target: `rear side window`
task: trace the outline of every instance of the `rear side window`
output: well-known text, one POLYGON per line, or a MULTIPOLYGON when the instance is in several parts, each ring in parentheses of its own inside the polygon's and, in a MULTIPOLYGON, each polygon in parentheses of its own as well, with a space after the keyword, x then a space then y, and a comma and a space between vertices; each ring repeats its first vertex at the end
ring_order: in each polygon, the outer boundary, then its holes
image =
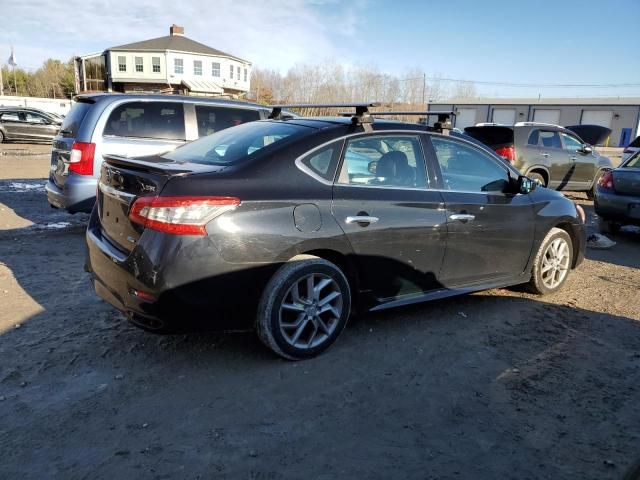
POLYGON ((636 155, 631 158, 631 159, 621 166, 623 168, 640 168, 640 153, 637 153, 636 155))
POLYGON ((555 148, 562 149, 562 145, 558 131, 548 131, 540 130, 539 133, 539 145, 544 147, 551 148, 555 148))
POLYGON ((20 121, 20 119, 18 113, 14 112, 3 112, 5 113, 0 113, 0 119, 1 121, 12 122, 16 122, 20 121))
POLYGON ((267 150, 286 144, 291 140, 313 132, 313 130, 299 125, 276 122, 249 122, 234 128, 226 129, 194 141, 178 148, 164 155, 164 157, 173 161, 198 163, 210 165, 230 165, 243 161, 260 151, 267 150))
POLYGON ((75 104, 64 118, 60 132, 65 137, 70 137, 74 138, 78 136, 78 132, 85 117, 88 112, 93 106, 93 102, 80 101, 75 103, 75 104))
POLYGON ((445 189, 454 191, 471 192, 503 192, 508 183, 508 174, 506 169, 499 165, 496 161, 480 150, 471 146, 447 139, 436 137, 430 137, 442 173, 445 189))
POLYGON ((301 160, 303 164, 317 175, 329 181, 332 181, 335 173, 336 166, 341 149, 342 142, 338 142, 314 152, 301 160))
POLYGON ((375 135, 349 140, 346 146, 341 174, 338 180, 339 183, 354 185, 405 187, 412 188, 426 188, 427 182, 420 138, 412 135, 388 136, 375 135))
POLYGON ((224 107, 212 106, 196 105, 196 117, 198 128, 198 137, 206 136, 227 128, 251 121, 259 120, 259 112, 254 110, 228 108, 224 107))
POLYGON ((154 138, 174 140, 185 140, 184 112, 182 103, 172 102, 131 102, 119 106, 113 110, 108 120, 103 133, 109 136, 141 138, 154 138))

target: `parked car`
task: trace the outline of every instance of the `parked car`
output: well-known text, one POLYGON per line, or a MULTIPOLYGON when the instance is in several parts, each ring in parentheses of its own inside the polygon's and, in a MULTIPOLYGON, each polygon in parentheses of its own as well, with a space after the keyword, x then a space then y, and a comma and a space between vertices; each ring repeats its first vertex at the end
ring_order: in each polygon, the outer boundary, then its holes
POLYGON ((342 331, 352 310, 372 311, 508 285, 525 284, 541 295, 559 291, 571 270, 583 260, 585 241, 583 210, 560 193, 540 187, 490 151, 461 135, 443 135, 416 124, 375 120, 364 127, 348 117, 253 121, 200 139, 165 154, 133 159, 109 155, 102 167, 97 201, 87 228, 88 268, 98 295, 124 313, 134 324, 159 333, 184 328, 192 318, 203 319, 210 328, 255 328, 263 342, 281 356, 291 359, 307 359, 327 349, 342 331), (369 157, 369 168, 363 172, 362 157, 369 157))
POLYGON ((623 150, 622 159, 621 157, 621 162, 623 162, 630 158, 631 156, 640 151, 640 136, 638 136, 623 150))
POLYGON ((640 151, 626 160, 618 167, 605 173, 599 180, 595 191, 594 208, 599 217, 600 230, 604 233, 615 233, 624 225, 640 225, 640 151))
POLYGON ((464 128, 466 133, 489 146, 508 161, 523 174, 535 180, 543 186, 558 190, 587 192, 588 198, 593 198, 593 189, 598 179, 603 172, 614 167, 610 159, 597 153, 593 147, 584 141, 573 131, 560 126, 530 122, 520 122, 513 126, 497 125, 482 125, 464 128))
POLYGON ((48 113, 35 109, 19 107, 0 107, 0 143, 7 141, 37 142, 50 141, 57 133, 61 125, 61 121, 48 113))
POLYGON ((46 188, 49 203, 56 208, 62 208, 72 212, 90 212, 95 202, 96 188, 104 155, 142 156, 166 152, 197 138, 246 122, 266 118, 270 111, 263 106, 242 102, 196 97, 170 95, 124 94, 95 94, 77 96, 75 104, 64 120, 59 134, 54 138, 51 159, 51 168, 46 188))

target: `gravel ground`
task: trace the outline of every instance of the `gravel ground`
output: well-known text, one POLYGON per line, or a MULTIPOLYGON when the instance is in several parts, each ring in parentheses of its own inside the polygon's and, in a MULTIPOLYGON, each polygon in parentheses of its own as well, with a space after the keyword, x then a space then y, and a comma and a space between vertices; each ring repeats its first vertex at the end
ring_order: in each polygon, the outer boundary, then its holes
MULTIPOLYGON (((640 454, 640 232, 627 230, 613 237, 618 244, 610 250, 588 250, 586 262, 572 274, 563 292, 543 298, 512 290, 498 290, 355 318, 334 347, 320 358, 298 363, 282 361, 266 350, 252 334, 201 334, 159 337, 136 329, 94 295, 83 267, 85 215, 72 216, 48 208, 42 187, 48 172, 47 148, 3 144, 2 149, 40 150, 41 155, 0 155, 0 478, 44 479, 185 478, 272 479, 290 478, 445 479, 617 479, 640 454)), ((592 205, 581 199, 591 216, 592 205)))

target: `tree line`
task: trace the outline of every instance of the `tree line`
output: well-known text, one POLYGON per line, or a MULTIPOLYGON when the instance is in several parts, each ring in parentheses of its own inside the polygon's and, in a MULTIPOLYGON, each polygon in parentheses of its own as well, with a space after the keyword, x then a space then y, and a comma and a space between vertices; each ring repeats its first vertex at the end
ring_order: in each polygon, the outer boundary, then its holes
POLYGON ((249 98, 262 104, 279 103, 314 103, 381 102, 391 107, 406 109, 411 107, 423 108, 426 103, 437 102, 447 98, 461 98, 468 99, 477 97, 477 92, 474 84, 469 82, 448 82, 437 75, 428 77, 423 70, 416 68, 408 69, 399 76, 383 72, 376 68, 362 66, 350 68, 338 64, 324 63, 322 64, 297 64, 284 74, 272 69, 256 67, 252 70, 249 98))
MULTIPOLYGON (((382 72, 378 68, 365 66, 347 67, 329 61, 318 64, 297 64, 283 74, 275 70, 257 66, 252 69, 250 90, 245 99, 265 104, 280 103, 337 103, 377 101, 399 109, 423 108, 426 103, 439 101, 451 97, 467 99, 478 97, 474 83, 445 81, 438 75, 428 76, 420 68, 411 68, 398 75, 382 72)), ((20 68, 12 69, 6 65, 2 67, 2 77, 5 95, 15 95, 17 86, 17 94, 23 96, 58 98, 71 98, 74 93, 74 59, 65 62, 48 58, 37 71, 30 72, 20 68)))
POLYGON ((15 68, 15 76, 13 68, 3 64, 1 70, 4 95, 12 95, 51 98, 70 98, 75 93, 74 64, 73 59, 66 62, 54 59, 49 59, 44 62, 40 68, 32 72, 26 70, 18 67, 15 68))

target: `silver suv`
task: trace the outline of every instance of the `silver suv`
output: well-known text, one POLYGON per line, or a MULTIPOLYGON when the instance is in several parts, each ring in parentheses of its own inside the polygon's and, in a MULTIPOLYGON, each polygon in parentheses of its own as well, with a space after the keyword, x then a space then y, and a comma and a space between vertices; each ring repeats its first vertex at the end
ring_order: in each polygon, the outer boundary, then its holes
POLYGON ((111 154, 134 157, 158 154, 172 150, 185 143, 235 125, 268 117, 270 110, 256 104, 207 98, 171 95, 119 94, 78 95, 74 106, 65 118, 60 130, 53 140, 49 178, 46 187, 48 201, 53 207, 66 209, 70 212, 90 212, 95 202, 96 188, 104 155, 111 154))

